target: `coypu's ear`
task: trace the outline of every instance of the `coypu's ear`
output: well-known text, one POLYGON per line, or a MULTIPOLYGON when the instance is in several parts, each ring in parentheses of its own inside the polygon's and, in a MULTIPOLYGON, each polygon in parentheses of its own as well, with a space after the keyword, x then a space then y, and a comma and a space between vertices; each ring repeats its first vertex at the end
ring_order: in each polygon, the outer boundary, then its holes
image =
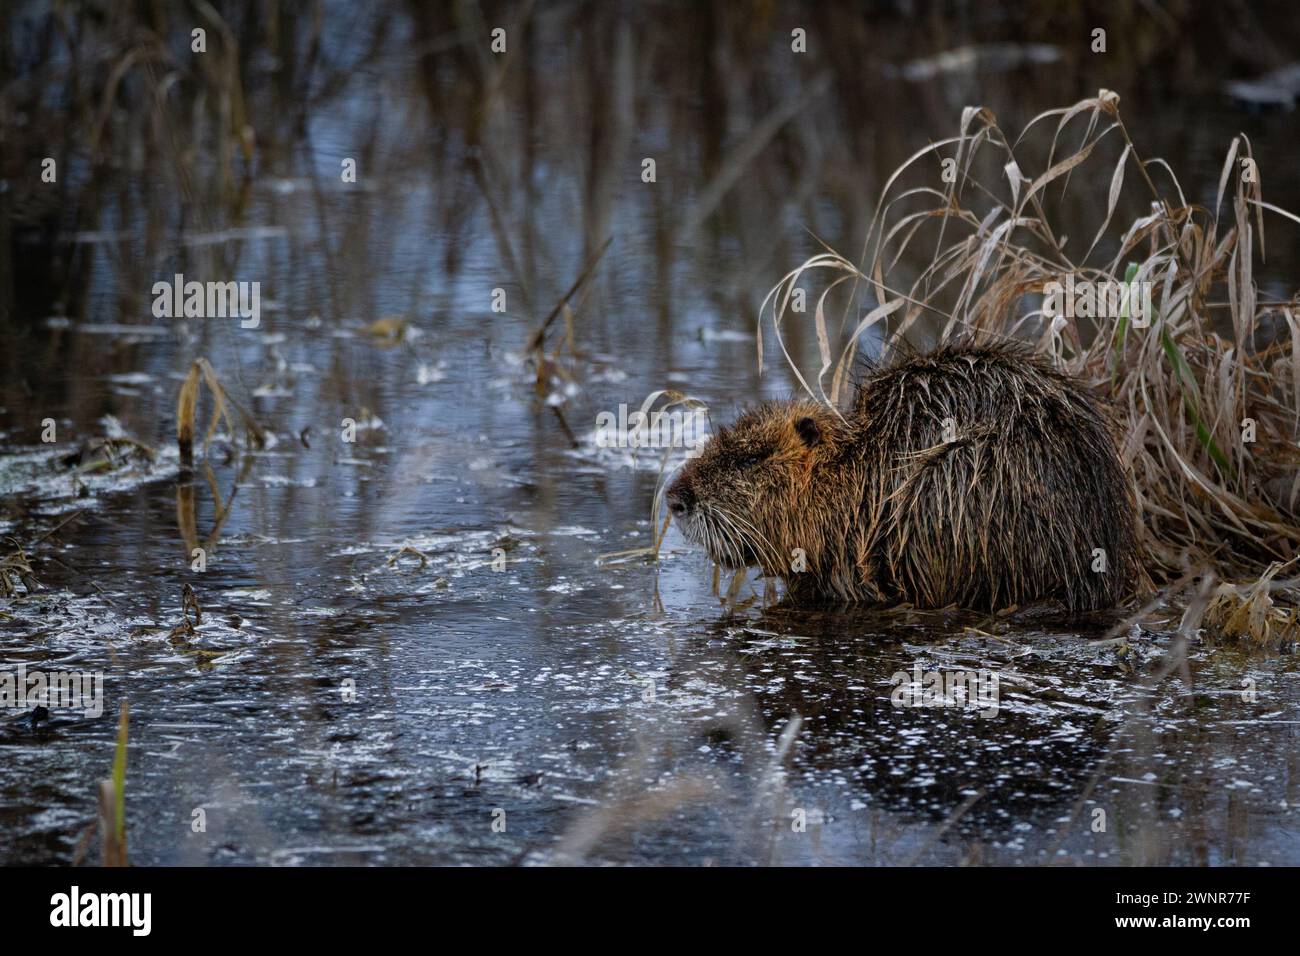
POLYGON ((817 422, 811 417, 804 416, 795 421, 795 429, 805 444, 810 447, 814 446, 821 441, 821 429, 817 422))

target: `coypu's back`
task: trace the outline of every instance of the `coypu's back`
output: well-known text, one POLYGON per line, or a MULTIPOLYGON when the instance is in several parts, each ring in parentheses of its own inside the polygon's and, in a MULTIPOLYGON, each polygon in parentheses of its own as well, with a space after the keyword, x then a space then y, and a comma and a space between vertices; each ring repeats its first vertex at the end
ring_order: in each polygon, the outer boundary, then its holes
POLYGON ((872 368, 858 386, 855 409, 866 479, 860 559, 883 600, 904 600, 923 607, 961 606, 994 609, 1054 598, 1073 611, 1110 607, 1131 593, 1140 574, 1135 500, 1130 480, 1119 459, 1116 427, 1108 406, 1082 386, 1019 344, 954 344, 883 367, 872 368))

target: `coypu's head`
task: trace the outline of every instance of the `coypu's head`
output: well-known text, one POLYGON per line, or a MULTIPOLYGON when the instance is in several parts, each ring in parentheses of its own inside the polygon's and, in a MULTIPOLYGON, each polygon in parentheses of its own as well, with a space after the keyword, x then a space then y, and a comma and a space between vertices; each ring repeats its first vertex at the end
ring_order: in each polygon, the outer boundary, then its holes
POLYGON ((827 492, 844 485, 849 478, 841 472, 846 450, 851 446, 851 427, 828 407, 809 400, 769 402, 745 413, 732 426, 719 429, 695 459, 689 460, 667 490, 667 502, 675 522, 687 538, 703 546, 715 563, 731 569, 759 565, 770 575, 788 574, 793 550, 800 549, 811 558, 820 550, 827 492))

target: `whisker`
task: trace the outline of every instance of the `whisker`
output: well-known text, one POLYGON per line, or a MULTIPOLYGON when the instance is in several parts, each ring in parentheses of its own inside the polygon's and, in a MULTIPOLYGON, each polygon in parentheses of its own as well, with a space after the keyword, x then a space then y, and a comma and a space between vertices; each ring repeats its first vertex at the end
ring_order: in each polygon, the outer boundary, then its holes
POLYGON ((717 533, 716 538, 725 547, 720 547, 719 552, 726 557, 734 557, 736 566, 744 566, 743 550, 737 546, 735 539, 738 535, 737 530, 727 519, 726 513, 716 508, 709 508, 707 512, 717 533))
POLYGON ((764 535, 748 520, 734 513, 722 512, 732 523, 738 534, 742 533, 760 560, 765 556, 770 562, 773 569, 781 569, 783 565, 780 553, 768 538, 764 535), (749 532, 744 532, 736 523, 747 528, 749 532))
POLYGON ((757 550, 751 537, 735 524, 731 517, 727 512, 717 509, 717 515, 720 520, 726 522, 731 538, 739 539, 736 551, 737 565, 745 565, 742 545, 747 545, 756 551, 757 550))

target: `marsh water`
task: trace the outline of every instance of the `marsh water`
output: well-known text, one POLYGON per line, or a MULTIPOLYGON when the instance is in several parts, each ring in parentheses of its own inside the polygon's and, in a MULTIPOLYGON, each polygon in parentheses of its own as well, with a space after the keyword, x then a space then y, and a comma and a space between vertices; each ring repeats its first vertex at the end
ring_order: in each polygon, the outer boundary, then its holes
MULTIPOLYGON (((1113 88, 1145 153, 1170 160, 1186 192, 1210 205, 1231 135, 1249 133, 1269 201, 1295 210, 1295 113, 1254 111, 1219 94, 1221 81, 1254 77, 1277 51, 1221 49, 1212 23, 1116 23, 1109 58, 1087 54, 1088 22, 1033 29, 986 21, 974 4, 957 25, 891 12, 869 22, 836 7, 551 5, 491 8, 325 4, 318 22, 231 3, 221 7, 240 49, 194 62, 182 9, 147 24, 91 13, 64 31, 38 10, 6 9, 1 397, 0 534, 33 570, 0 605, 0 657, 7 668, 103 672, 103 713, 0 714, 0 863, 96 862, 96 787, 111 771, 121 702, 130 700, 126 808, 129 855, 135 864, 968 863, 977 864, 1300 864, 1300 670, 1295 657, 1178 640, 1176 606, 1122 631, 970 615, 797 611, 774 604, 757 578, 724 603, 706 559, 670 530, 659 564, 621 553, 648 546, 659 455, 597 446, 595 417, 671 386, 708 402, 715 423, 752 400, 798 387, 771 345, 760 377, 754 335, 759 302, 777 279, 825 242, 855 254, 889 171, 926 143, 955 134, 962 106, 980 102, 1013 131, 1038 112, 1113 88), (234 414, 182 475, 175 445, 177 392, 201 356, 270 436, 253 448, 234 414), (152 285, 179 272, 189 279, 261 282, 261 320, 155 318, 152 285), (996 673, 997 708, 894 706, 898 673, 996 673), (593 260, 595 266, 531 353, 532 336, 593 260), (500 21, 512 39, 505 61, 481 39, 500 21), (103 85, 134 43, 137 52, 110 96, 103 85), (925 56, 979 44, 984 53, 935 62, 925 56), (808 29, 809 53, 791 55, 790 30, 808 29), (57 184, 39 182, 44 156, 58 160, 57 184), (202 619, 181 606, 188 584, 202 619)), ((1085 171, 1064 203, 1090 237, 1112 168, 1085 171)), ((1278 226, 1268 259, 1280 295, 1297 267, 1293 238, 1278 226)), ((1236 25, 1252 42, 1280 44, 1273 23, 1236 25)), ((795 358, 816 365, 812 334, 790 337, 795 358)))

